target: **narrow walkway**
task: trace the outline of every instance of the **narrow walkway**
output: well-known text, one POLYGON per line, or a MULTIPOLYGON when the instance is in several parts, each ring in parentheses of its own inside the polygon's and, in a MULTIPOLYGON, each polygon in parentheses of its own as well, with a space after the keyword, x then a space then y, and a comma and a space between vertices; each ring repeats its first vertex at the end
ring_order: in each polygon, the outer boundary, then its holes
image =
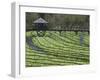
POLYGON ((33 50, 45 52, 43 49, 33 44, 32 39, 32 37, 26 37, 26 42, 33 50))

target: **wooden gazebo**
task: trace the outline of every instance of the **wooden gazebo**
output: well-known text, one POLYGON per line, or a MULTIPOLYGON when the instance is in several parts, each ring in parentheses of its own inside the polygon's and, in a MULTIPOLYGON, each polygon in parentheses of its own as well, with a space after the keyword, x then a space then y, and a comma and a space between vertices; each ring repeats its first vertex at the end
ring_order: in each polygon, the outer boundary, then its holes
POLYGON ((47 28, 47 24, 48 22, 42 18, 40 18, 38 19, 33 22, 35 25, 36 29, 40 31, 41 30, 46 30, 47 28))
POLYGON ((44 36, 45 34, 46 29, 47 31, 47 24, 48 22, 42 18, 38 18, 38 19, 33 22, 33 23, 35 26, 36 32, 37 30, 37 35, 40 36, 44 36))

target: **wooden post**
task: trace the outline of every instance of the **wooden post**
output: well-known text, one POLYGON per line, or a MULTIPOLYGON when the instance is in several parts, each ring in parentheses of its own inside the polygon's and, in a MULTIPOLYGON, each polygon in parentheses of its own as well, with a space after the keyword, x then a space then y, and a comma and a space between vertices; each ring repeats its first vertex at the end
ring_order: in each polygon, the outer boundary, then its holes
POLYGON ((88 33, 89 34, 90 34, 89 30, 88 33))
POLYGON ((75 31, 76 36, 78 33, 78 31, 75 31))
POLYGON ((61 37, 61 31, 59 31, 60 35, 61 37))
POLYGON ((80 36, 80 46, 82 46, 84 41, 84 39, 83 32, 81 32, 79 36, 80 36))

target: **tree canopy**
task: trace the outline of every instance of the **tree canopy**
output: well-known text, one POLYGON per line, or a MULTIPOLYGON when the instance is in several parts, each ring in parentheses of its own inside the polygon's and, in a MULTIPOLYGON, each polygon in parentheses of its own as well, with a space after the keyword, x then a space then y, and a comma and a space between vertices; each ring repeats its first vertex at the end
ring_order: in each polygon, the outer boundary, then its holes
POLYGON ((34 24, 32 23, 39 18, 42 18, 48 22, 47 28, 48 30, 52 29, 57 30, 89 30, 89 15, 83 15, 69 14, 58 14, 44 13, 38 13, 26 12, 26 30, 30 30, 28 29, 33 30, 37 29, 36 28, 34 24))

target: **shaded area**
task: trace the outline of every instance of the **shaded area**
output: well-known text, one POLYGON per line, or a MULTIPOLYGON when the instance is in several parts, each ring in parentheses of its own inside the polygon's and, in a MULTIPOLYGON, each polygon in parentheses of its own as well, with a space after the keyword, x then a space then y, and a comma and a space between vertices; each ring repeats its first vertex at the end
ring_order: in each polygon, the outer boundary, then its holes
POLYGON ((41 30, 41 27, 38 26, 42 26, 41 25, 37 26, 40 28, 38 28, 38 30, 36 25, 39 25, 36 23, 48 23, 46 27, 47 28, 43 27, 42 30, 44 30, 49 31, 47 30, 51 31, 55 31, 60 30, 64 31, 62 30, 66 31, 64 30, 69 31, 76 31, 77 34, 77 31, 85 31, 89 32, 89 23, 90 21, 89 20, 90 16, 88 15, 83 15, 69 14, 59 14, 45 13, 37 13, 27 12, 26 15, 26 31, 39 30, 41 30), (36 22, 35 23, 35 24, 32 23, 36 22))

